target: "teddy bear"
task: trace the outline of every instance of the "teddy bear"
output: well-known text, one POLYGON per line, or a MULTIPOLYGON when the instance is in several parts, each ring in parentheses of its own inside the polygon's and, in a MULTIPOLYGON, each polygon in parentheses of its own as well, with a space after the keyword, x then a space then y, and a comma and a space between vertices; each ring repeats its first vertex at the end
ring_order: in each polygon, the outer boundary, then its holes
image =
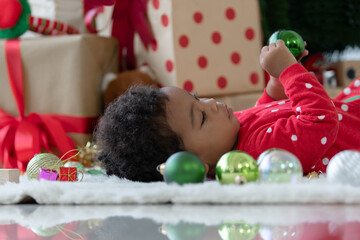
POLYGON ((136 69, 125 71, 117 73, 108 73, 104 76, 103 81, 102 87, 103 97, 104 106, 107 107, 109 103, 111 103, 115 99, 126 91, 130 86, 135 85, 141 84, 152 85, 160 87, 160 85, 156 80, 155 74, 151 70, 148 66, 142 66, 136 69))

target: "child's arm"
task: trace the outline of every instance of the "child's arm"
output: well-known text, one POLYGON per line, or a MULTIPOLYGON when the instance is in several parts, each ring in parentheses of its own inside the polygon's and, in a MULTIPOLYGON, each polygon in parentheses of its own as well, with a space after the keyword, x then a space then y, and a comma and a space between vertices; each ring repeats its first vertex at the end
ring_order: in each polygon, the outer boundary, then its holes
MULTIPOLYGON (((263 94, 258 100, 256 105, 261 104, 267 103, 288 98, 285 93, 284 88, 282 84, 279 80, 279 79, 274 77, 271 75, 269 75, 270 77, 263 94)), ((303 53, 299 56, 298 61, 299 63, 301 59, 309 54, 308 50, 305 49, 303 53)), ((305 45, 306 47, 306 43, 305 41, 305 45)))
POLYGON ((291 107, 294 114, 288 115, 291 117, 275 119, 277 114, 281 115, 280 110, 276 111, 272 114, 261 116, 264 118, 255 131, 251 133, 248 143, 250 148, 253 148, 254 152, 260 153, 270 148, 276 147, 285 149, 293 153, 299 158, 302 163, 304 171, 311 171, 311 167, 326 153, 336 140, 339 126, 339 121, 337 112, 331 100, 323 88, 314 75, 310 73, 300 64, 295 59, 282 41, 278 41, 277 43, 263 48, 260 57, 260 63, 264 69, 271 75, 279 79, 284 87, 285 92, 291 103, 291 107), (263 122, 269 119, 269 125, 263 122))

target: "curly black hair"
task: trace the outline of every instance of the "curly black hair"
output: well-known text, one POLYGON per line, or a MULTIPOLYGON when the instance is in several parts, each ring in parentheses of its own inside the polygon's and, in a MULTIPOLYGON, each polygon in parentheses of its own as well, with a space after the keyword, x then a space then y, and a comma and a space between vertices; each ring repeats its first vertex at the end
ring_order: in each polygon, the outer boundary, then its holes
POLYGON ((106 108, 103 116, 101 117, 94 133, 94 139, 100 150, 99 159, 103 164, 108 175, 113 175, 135 181, 147 182, 156 181, 162 181, 164 177, 155 169, 159 164, 164 163, 171 154, 183 150, 183 143, 179 135, 172 131, 167 122, 166 113, 166 104, 169 100, 166 94, 161 92, 159 88, 152 86, 138 85, 129 88, 125 93, 121 95, 106 108))

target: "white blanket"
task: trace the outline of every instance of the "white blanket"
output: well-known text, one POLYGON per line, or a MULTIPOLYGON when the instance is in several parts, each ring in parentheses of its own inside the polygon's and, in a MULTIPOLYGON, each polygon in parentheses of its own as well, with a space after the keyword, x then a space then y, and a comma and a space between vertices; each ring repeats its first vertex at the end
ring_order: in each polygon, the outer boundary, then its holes
POLYGON ((167 184, 163 182, 143 183, 129 181, 115 177, 85 175, 83 181, 79 182, 60 182, 28 180, 22 175, 20 179, 20 183, 7 183, 4 185, 0 185, 0 204, 15 204, 30 200, 40 204, 55 204, 64 205, 75 204, 79 205, 96 204, 163 204, 167 203, 178 204, 288 204, 319 203, 360 204, 360 187, 329 183, 325 178, 313 179, 309 180, 304 177, 303 181, 295 184, 287 183, 268 184, 264 183, 250 183, 243 185, 221 185, 216 181, 209 181, 199 184, 189 184, 180 186, 176 184, 167 184))

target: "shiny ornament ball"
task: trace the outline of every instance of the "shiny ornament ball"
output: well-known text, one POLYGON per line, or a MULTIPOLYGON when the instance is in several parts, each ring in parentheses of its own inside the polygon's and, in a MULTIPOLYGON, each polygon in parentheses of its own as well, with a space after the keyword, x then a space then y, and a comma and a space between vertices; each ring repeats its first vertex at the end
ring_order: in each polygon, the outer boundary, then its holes
POLYGON ((303 171, 302 166, 298 158, 293 154, 287 151, 282 149, 274 148, 267 150, 260 155, 257 161, 259 168, 259 182, 265 182, 269 183, 274 182, 288 182, 295 183, 301 181, 303 175, 303 171))
POLYGON ((170 224, 172 223, 165 224, 164 231, 164 232, 169 240, 203 240, 205 235, 206 229, 206 225, 199 223, 192 223, 181 221, 180 222, 176 224, 170 224))
POLYGON ((181 185, 188 183, 200 183, 204 181, 206 174, 206 170, 204 165, 198 156, 190 152, 182 151, 183 152, 178 152, 170 156, 167 160, 165 164, 164 173, 164 180, 168 183, 177 183, 181 185))
POLYGON ((54 170, 58 172, 59 168, 64 166, 61 160, 56 155, 49 153, 41 153, 39 154, 35 154, 33 158, 28 163, 26 171, 26 175, 28 179, 37 179, 38 177, 40 167, 54 170))
POLYGON ((36 228, 31 228, 31 229, 36 235, 44 237, 48 237, 53 236, 57 234, 62 231, 63 227, 63 225, 56 225, 55 227, 45 228, 40 227, 36 228))
POLYGON ((258 177, 258 167, 255 160, 248 154, 244 152, 235 150, 224 154, 219 160, 216 166, 216 180, 222 184, 242 184, 247 182, 256 181, 258 177))
POLYGON ((350 150, 346 150, 340 152, 333 156, 328 165, 326 171, 326 177, 329 182, 336 183, 346 184, 356 186, 360 186, 360 151, 350 150))
POLYGON ((67 161, 64 165, 64 167, 76 167, 78 171, 85 170, 85 168, 81 162, 75 161, 67 161))
POLYGON ((242 240, 253 239, 258 235, 260 227, 259 225, 251 225, 243 221, 223 221, 218 227, 218 232, 221 237, 222 240, 242 240))
POLYGON ((290 51, 294 56, 296 58, 297 58, 304 52, 305 48, 305 44, 303 39, 299 34, 294 31, 290 30, 280 30, 275 32, 270 36, 269 40, 269 44, 274 43, 278 40, 283 40, 290 51))

